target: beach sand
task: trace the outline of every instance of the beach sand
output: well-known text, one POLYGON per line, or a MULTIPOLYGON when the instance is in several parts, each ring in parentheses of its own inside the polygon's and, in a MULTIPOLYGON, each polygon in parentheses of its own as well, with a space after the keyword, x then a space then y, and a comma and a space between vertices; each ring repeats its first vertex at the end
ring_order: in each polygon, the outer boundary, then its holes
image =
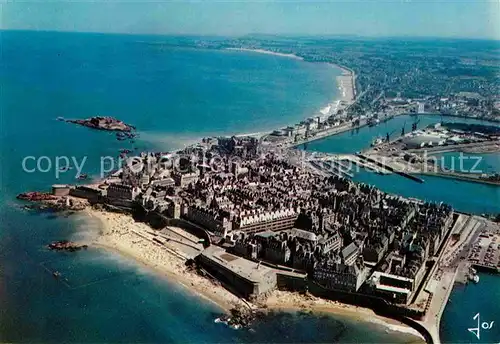
POLYGON ((303 58, 294 54, 280 53, 262 49, 239 48, 238 48, 226 48, 226 50, 236 51, 251 52, 264 54, 277 56, 284 57, 292 58, 300 60, 303 60, 303 58))
MULTIPOLYGON (((85 211, 88 216, 99 221, 101 225, 101 233, 94 241, 94 245, 113 251, 125 256, 130 257, 170 279, 182 284, 190 291, 214 303, 223 311, 228 311, 236 305, 248 305, 222 286, 187 269, 183 253, 174 247, 165 247, 151 240, 153 230, 146 224, 134 221, 132 217, 128 215, 103 211, 87 208, 85 211)), ((301 310, 310 310, 314 312, 335 314, 349 317, 356 320, 375 323, 385 327, 389 330, 412 334, 419 338, 424 339, 417 331, 397 321, 376 315, 372 310, 323 299, 308 295, 304 295, 294 292, 275 290, 266 298, 250 305, 256 308, 263 308, 271 310, 296 311, 301 310)))
POLYGON ((213 283, 208 279, 188 270, 182 257, 183 254, 173 247, 168 250, 159 244, 147 239, 148 235, 152 230, 149 226, 143 223, 135 222, 131 216, 116 213, 106 212, 88 208, 86 211, 91 217, 99 220, 102 225, 102 232, 93 244, 108 249, 115 251, 123 255, 130 257, 143 264, 180 283, 190 290, 203 297, 215 303, 224 310, 227 311, 236 305, 242 303, 239 298, 234 295, 221 286, 213 283))

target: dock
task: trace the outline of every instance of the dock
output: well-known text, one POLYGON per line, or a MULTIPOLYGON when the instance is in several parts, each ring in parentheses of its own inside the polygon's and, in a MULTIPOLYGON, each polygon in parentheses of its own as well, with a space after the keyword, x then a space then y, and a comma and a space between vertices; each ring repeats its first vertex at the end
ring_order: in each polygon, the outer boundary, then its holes
POLYGON ((419 183, 424 183, 424 180, 418 177, 400 170, 396 169, 393 167, 371 158, 360 153, 355 155, 361 159, 361 160, 369 162, 375 164, 375 165, 402 176, 411 180, 415 181, 419 183))
POLYGON ((365 169, 373 171, 380 174, 389 174, 394 173, 388 169, 384 167, 379 166, 367 160, 361 158, 361 157, 354 155, 348 155, 343 158, 344 161, 347 161, 352 164, 356 165, 365 169))

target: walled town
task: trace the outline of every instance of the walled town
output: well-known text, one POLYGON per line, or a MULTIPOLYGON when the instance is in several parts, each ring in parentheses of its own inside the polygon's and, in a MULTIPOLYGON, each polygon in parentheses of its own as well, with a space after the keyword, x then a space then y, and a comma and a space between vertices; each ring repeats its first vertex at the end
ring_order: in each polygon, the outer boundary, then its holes
MULTIPOLYGON (((229 138, 205 139, 202 143, 175 154, 164 155, 148 153, 128 160, 124 166, 98 186, 85 185, 70 188, 63 185, 55 185, 57 195, 69 194, 105 204, 116 209, 127 210, 135 207, 170 218, 182 219, 206 232, 213 247, 202 254, 205 265, 212 271, 226 269, 231 265, 225 257, 239 257, 304 276, 327 289, 375 295, 397 304, 407 305, 416 291, 427 269, 426 261, 436 254, 453 219, 451 207, 443 204, 424 203, 386 194, 371 186, 356 183, 337 176, 324 177, 306 170, 275 153, 263 153, 256 138, 229 138)), ((276 286, 276 278, 257 278, 248 287, 238 283, 234 286, 242 296, 249 298, 264 294, 276 286)))
MULTIPOLYGON (((265 299, 277 289, 311 294, 319 297, 370 308, 381 314, 411 321, 421 327, 426 338, 438 339, 437 325, 457 275, 475 264, 470 258, 467 264, 457 258, 469 248, 483 226, 473 225, 471 216, 453 211, 449 205, 432 203, 385 193, 372 186, 356 183, 333 173, 328 175, 310 167, 306 156, 293 149, 277 150, 276 146, 251 137, 232 137, 207 138, 178 152, 160 153, 145 153, 127 158, 122 167, 96 183, 75 185, 53 184, 52 193, 22 193, 19 198, 51 204, 65 204, 72 211, 75 204, 87 202, 97 208, 117 212, 134 214, 134 218, 149 222, 151 230, 133 231, 137 239, 144 239, 189 262, 194 262, 198 272, 242 299, 258 302, 265 299), (455 250, 450 249, 453 239, 455 250)), ((484 223, 482 218, 474 221, 484 223)))

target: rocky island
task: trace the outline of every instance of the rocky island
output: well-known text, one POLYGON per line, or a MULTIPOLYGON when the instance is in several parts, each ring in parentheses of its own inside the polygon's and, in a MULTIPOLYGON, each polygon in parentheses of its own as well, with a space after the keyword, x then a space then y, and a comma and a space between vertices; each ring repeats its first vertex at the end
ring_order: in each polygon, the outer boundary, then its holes
POLYGON ((113 117, 105 116, 95 116, 88 119, 65 119, 61 117, 58 118, 59 120, 84 126, 94 129, 112 131, 131 133, 135 130, 135 127, 113 117))
POLYGON ((85 199, 77 198, 67 195, 62 195, 62 196, 44 192, 25 192, 17 195, 17 199, 18 199, 35 203, 32 205, 24 207, 28 209, 59 211, 77 211, 84 210, 90 203, 85 199))

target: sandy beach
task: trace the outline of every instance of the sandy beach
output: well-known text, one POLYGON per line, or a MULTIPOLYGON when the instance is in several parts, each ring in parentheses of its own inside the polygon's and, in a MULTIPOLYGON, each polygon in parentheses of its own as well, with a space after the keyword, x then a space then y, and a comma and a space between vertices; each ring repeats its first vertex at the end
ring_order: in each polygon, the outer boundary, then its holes
POLYGON ((251 52, 264 54, 277 56, 284 57, 292 58, 300 60, 303 60, 303 58, 299 56, 292 54, 282 53, 261 49, 238 48, 226 48, 226 50, 238 51, 251 52))
POLYGON ((185 261, 182 257, 183 254, 174 247, 166 249, 159 244, 147 239, 150 235, 147 234, 153 230, 149 226, 143 223, 135 222, 132 217, 127 215, 96 210, 89 208, 85 210, 88 215, 99 220, 102 225, 102 232, 93 244, 108 249, 115 251, 125 256, 132 258, 141 263, 149 267, 154 269, 168 278, 177 281, 200 296, 215 303, 221 308, 226 311, 230 309, 241 302, 237 297, 219 285, 214 284, 208 279, 202 277, 186 268, 185 261))
POLYGON ((323 299, 312 295, 304 295, 283 291, 275 290, 267 299, 263 306, 269 309, 288 311, 294 311, 303 310, 321 313, 334 314, 348 317, 363 322, 369 322, 386 327, 391 331, 394 331, 411 334, 425 341, 422 335, 416 330, 396 320, 383 317, 378 315, 370 309, 346 304, 330 300, 323 299))
MULTIPOLYGON (((169 247, 160 245, 152 240, 152 230, 147 224, 135 222, 131 216, 87 208, 84 212, 90 217, 100 221, 101 232, 92 244, 99 247, 114 251, 124 256, 129 257, 154 270, 168 279, 176 281, 197 295, 216 304, 222 311, 228 311, 236 305, 243 305, 243 301, 220 285, 189 270, 185 265, 184 254, 173 246, 169 247)), ((389 330, 412 334, 422 339, 417 331, 397 321, 379 316, 369 309, 359 307, 292 292, 274 290, 266 300, 261 300, 250 306, 274 310, 292 311, 301 310, 310 310, 315 312, 337 314, 361 321, 368 321, 384 326, 389 330)))

